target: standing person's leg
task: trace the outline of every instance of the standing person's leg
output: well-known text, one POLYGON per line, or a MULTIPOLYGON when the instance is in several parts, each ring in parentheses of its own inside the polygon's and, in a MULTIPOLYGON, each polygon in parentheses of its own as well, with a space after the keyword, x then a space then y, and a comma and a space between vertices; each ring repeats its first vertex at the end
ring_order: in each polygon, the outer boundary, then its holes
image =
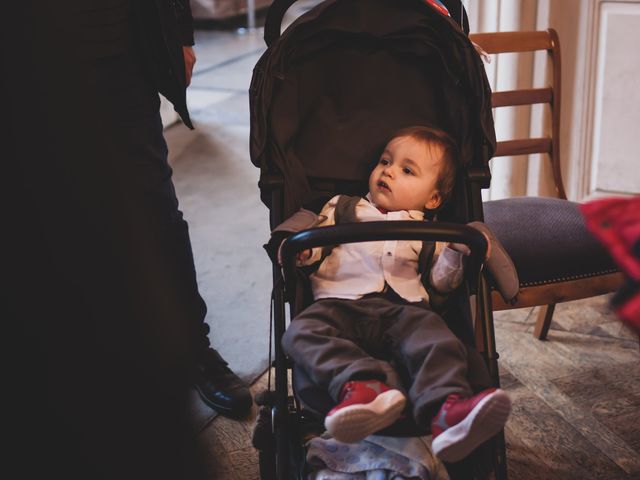
POLYGON ((187 223, 179 209, 172 178, 172 171, 167 160, 168 153, 159 113, 159 96, 143 76, 138 59, 132 54, 118 78, 112 78, 101 86, 122 97, 117 109, 112 109, 116 143, 121 142, 119 152, 126 152, 118 162, 121 175, 119 180, 127 194, 126 203, 130 208, 126 215, 135 237, 128 240, 133 243, 138 242, 137 254, 148 259, 141 269, 146 278, 142 280, 151 286, 151 294, 157 299, 156 292, 171 291, 179 301, 180 309, 173 313, 193 330, 195 365, 191 378, 203 400, 211 407, 228 416, 237 417, 247 413, 252 403, 248 386, 237 377, 217 351, 212 348, 208 337, 209 327, 205 322, 206 306, 198 291, 193 257, 187 223))
MULTIPOLYGON (((16 434, 10 455, 27 478, 38 478, 38 473, 69 478, 192 478, 200 474, 193 434, 189 431, 186 404, 202 335, 203 304, 197 292, 187 231, 175 202, 158 113, 157 97, 144 82, 133 59, 121 56, 82 61, 72 55, 58 29, 63 19, 47 15, 48 1, 35 8, 21 8, 3 18, 21 27, 19 31, 2 29, 2 60, 19 74, 3 76, 2 93, 6 99, 2 137, 8 156, 6 170, 11 214, 4 219, 13 226, 8 235, 10 258, 3 270, 12 284, 5 325, 12 344, 12 371, 7 387, 11 393, 16 434), (16 50, 14 39, 27 38, 16 50), (40 460, 33 461, 34 450, 40 460)), ((51 4, 53 14, 60 10, 51 4)))
POLYGON ((149 230, 152 219, 145 218, 131 179, 124 173, 127 163, 140 157, 121 136, 117 115, 130 116, 140 145, 150 142, 146 125, 138 122, 148 107, 137 98, 128 98, 122 87, 129 72, 119 59, 78 63, 68 60, 64 48, 47 48, 47 41, 58 47, 55 31, 31 32, 30 16, 11 18, 26 29, 33 44, 13 66, 21 74, 8 82, 6 117, 11 120, 11 131, 4 146, 8 148, 13 191, 11 242, 12 307, 6 322, 11 324, 15 352, 12 381, 6 387, 17 398, 15 414, 19 441, 14 446, 23 478, 53 477, 122 479, 147 478, 200 478, 194 436, 189 430, 186 407, 189 374, 193 364, 193 329, 187 320, 194 307, 186 308, 182 291, 174 291, 170 275, 178 272, 156 231, 149 230), (104 89, 102 83, 112 85, 113 90, 104 89))

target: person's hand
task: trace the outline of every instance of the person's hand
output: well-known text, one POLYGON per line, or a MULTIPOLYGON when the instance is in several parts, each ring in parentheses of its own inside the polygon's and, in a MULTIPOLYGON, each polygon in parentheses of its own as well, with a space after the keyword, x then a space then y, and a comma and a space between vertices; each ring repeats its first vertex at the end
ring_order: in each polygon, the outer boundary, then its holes
POLYGON ((186 86, 190 86, 192 75, 194 65, 196 62, 196 56, 193 47, 189 46, 182 46, 185 65, 185 70, 186 86))

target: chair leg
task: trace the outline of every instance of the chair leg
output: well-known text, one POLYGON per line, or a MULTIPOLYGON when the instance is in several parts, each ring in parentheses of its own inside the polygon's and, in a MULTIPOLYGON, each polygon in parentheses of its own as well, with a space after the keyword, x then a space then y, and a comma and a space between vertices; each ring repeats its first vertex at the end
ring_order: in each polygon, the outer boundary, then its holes
POLYGON ((537 318, 534 330, 534 336, 540 340, 545 340, 547 336, 549 330, 556 304, 551 304, 547 305, 541 306, 537 318))

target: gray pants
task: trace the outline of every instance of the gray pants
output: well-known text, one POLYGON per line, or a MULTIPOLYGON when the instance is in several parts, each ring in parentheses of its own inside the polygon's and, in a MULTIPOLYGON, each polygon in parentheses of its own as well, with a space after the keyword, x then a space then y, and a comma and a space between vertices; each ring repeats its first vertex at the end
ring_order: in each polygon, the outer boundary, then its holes
POLYGON ((424 424, 436 411, 439 406, 449 394, 458 393, 466 396, 472 393, 467 377, 467 353, 463 344, 450 330, 442 319, 424 304, 405 302, 388 294, 375 294, 356 300, 348 300, 331 298, 318 300, 296 316, 283 336, 282 343, 284 350, 293 361, 302 368, 312 381, 327 390, 334 400, 338 401, 343 385, 350 380, 377 379, 384 382, 387 377, 378 359, 386 354, 394 364, 400 366, 407 378, 408 396, 413 406, 414 419, 419 424, 424 424))

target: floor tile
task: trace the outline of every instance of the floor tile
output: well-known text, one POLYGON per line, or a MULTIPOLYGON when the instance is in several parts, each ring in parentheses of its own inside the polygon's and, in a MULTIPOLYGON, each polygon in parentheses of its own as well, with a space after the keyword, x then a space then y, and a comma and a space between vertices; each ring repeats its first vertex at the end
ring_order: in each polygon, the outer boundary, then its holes
POLYGON ((254 66, 262 54, 250 51, 243 55, 235 57, 224 67, 223 74, 219 68, 213 68, 199 72, 192 77, 192 86, 197 87, 220 88, 232 89, 237 91, 248 92, 249 87, 254 66))
POLYGON ((234 95, 234 92, 225 91, 221 91, 210 89, 202 89, 195 87, 190 87, 187 92, 187 105, 192 116, 198 111, 210 107, 227 99, 234 95))

